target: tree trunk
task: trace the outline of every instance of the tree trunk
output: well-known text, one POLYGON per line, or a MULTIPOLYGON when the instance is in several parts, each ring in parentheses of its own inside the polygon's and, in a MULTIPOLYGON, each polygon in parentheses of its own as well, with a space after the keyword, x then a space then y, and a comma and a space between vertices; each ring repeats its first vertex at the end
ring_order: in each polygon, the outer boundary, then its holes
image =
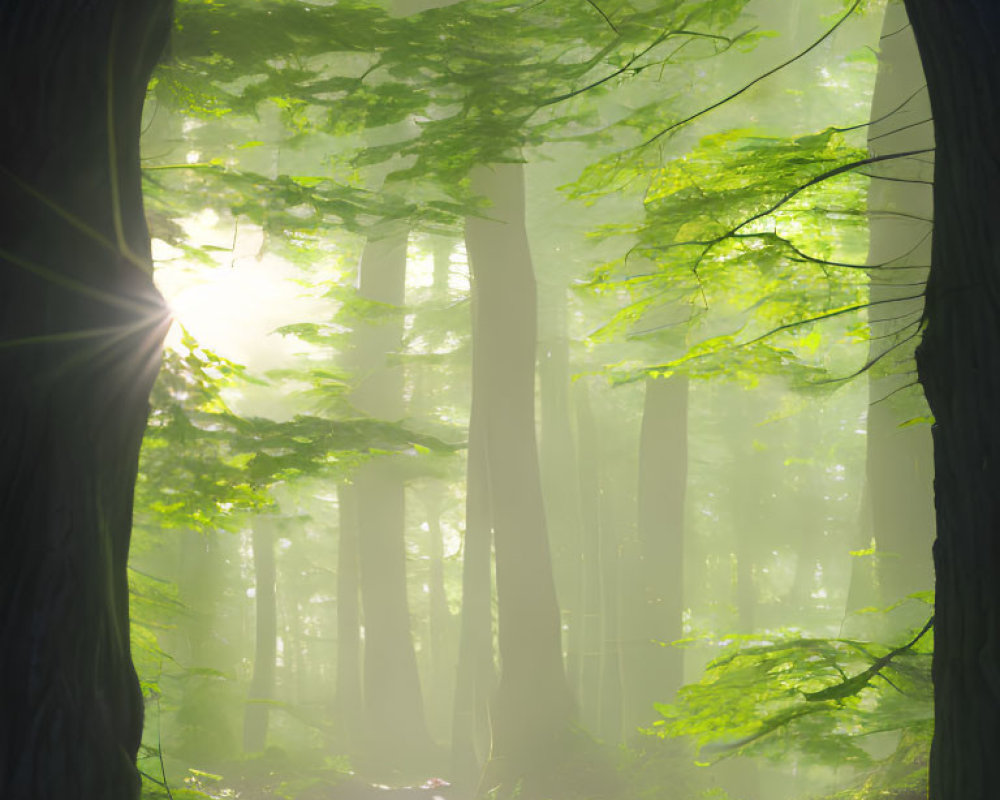
POLYGON ((576 448, 572 428, 572 402, 570 394, 570 369, 567 288, 561 281, 553 285, 539 286, 539 321, 538 372, 540 424, 539 429, 539 462, 556 586, 561 605, 568 676, 575 695, 581 703, 581 712, 586 720, 590 710, 587 705, 597 702, 598 694, 589 692, 586 684, 598 674, 586 662, 588 658, 598 657, 599 649, 588 651, 587 628, 599 623, 599 618, 588 620, 584 605, 589 601, 584 587, 586 570, 598 566, 585 564, 583 552, 585 545, 580 538, 581 524, 579 486, 570 477, 576 473, 576 448))
POLYGON ((682 637, 683 593, 684 512, 687 481, 687 409, 688 379, 682 375, 668 378, 647 379, 640 442, 638 493, 638 572, 633 590, 633 607, 628 619, 628 647, 623 682, 627 692, 626 723, 628 731, 647 724, 657 717, 653 707, 654 702, 670 702, 683 680, 683 651, 668 645, 682 637))
MULTIPOLYGON (((389 779, 393 772, 414 770, 430 754, 431 742, 425 719, 421 688, 411 629, 407 592, 405 528, 405 481, 392 457, 377 457, 360 467, 355 478, 359 533, 359 553, 364 632, 363 676, 367 737, 365 767, 389 779)), ((359 271, 359 291, 362 297, 386 306, 378 321, 363 322, 357 334, 356 363, 363 379, 350 398, 355 406, 374 418, 395 421, 404 415, 402 367, 389 365, 386 360, 401 348, 402 330, 401 310, 405 300, 407 231, 396 229, 366 244, 359 271)))
POLYGON ((179 664, 194 672, 181 685, 172 719, 180 733, 172 754, 179 758, 204 759, 206 763, 237 757, 241 751, 240 724, 242 720, 238 707, 235 714, 222 713, 220 709, 229 708, 228 697, 219 693, 228 691, 214 674, 234 671, 244 656, 242 635, 232 637, 231 643, 217 633, 225 624, 219 609, 224 587, 238 577, 228 574, 227 556, 233 556, 233 563, 239 564, 238 537, 230 532, 206 531, 174 531, 171 537, 180 548, 178 564, 171 574, 176 576, 178 599, 186 611, 185 624, 176 627, 163 646, 179 664))
POLYGON ((493 648, 492 596, 492 527, 485 446, 483 399, 473 396, 470 419, 466 495, 466 525, 463 552, 462 594, 459 647, 452 730, 452 764, 454 783, 462 789, 472 789, 478 779, 481 767, 488 756, 490 743, 488 704, 496 682, 493 648))
MULTIPOLYGON (((869 406, 867 431, 866 496, 863 523, 865 549, 873 538, 876 544, 874 581, 851 583, 875 597, 859 597, 850 604, 853 609, 874 603, 886 607, 917 591, 932 588, 933 578, 930 549, 934 536, 932 449, 930 426, 922 424, 899 427, 907 420, 928 414, 922 397, 915 397, 917 390, 904 391, 912 381, 914 344, 924 300, 916 290, 926 279, 931 249, 932 167, 922 160, 907 159, 879 164, 869 191, 871 223, 868 263, 872 265, 869 360, 876 363, 869 372, 869 406)), ((879 56, 879 70, 872 103, 869 154, 879 156, 934 146, 931 115, 915 42, 901 0, 894 0, 887 5, 879 56)), ((921 624, 926 620, 907 614, 903 624, 921 624)))
POLYGON ((935 122, 934 236, 930 274, 926 290, 925 333, 917 352, 918 373, 934 417, 935 498, 937 511, 935 648, 933 664, 936 718, 930 765, 930 800, 967 800, 994 797, 1000 778, 1000 634, 1000 452, 1000 299, 1000 138, 1000 61, 996 56, 996 40, 1000 25, 1000 6, 990 0, 961 0, 946 4, 925 0, 907 0, 906 5, 921 55, 935 122))
POLYGON ((266 702, 275 700, 276 639, 277 635, 276 569, 274 547, 273 520, 260 517, 254 522, 252 533, 252 553, 255 575, 254 605, 255 609, 255 644, 252 677, 248 692, 248 702, 245 713, 243 734, 244 752, 251 753, 263 751, 266 743, 270 709, 266 702))
POLYGON ((406 557, 404 534, 404 495, 402 478, 390 470, 393 465, 371 463, 362 468, 356 478, 355 486, 358 496, 360 540, 361 594, 364 617, 364 648, 363 665, 367 744, 367 768, 389 777, 392 771, 408 772, 418 767, 429 754, 430 740, 425 721, 421 689, 411 630, 407 596, 406 557))
POLYGON ((8 800, 135 798, 140 792, 135 760, 142 730, 142 699, 130 655, 127 562, 138 455, 167 319, 162 300, 152 285, 148 234, 143 215, 139 161, 140 118, 147 81, 170 29, 170 2, 89 2, 9 0, 0 6, 0 209, 0 547, 0 796, 8 800))
POLYGON ((519 782, 525 800, 548 796, 546 784, 565 749, 574 713, 562 663, 559 607, 556 598, 541 489, 535 427, 535 391, 536 301, 535 282, 524 223, 524 168, 514 164, 477 168, 472 175, 473 190, 490 199, 489 218, 468 218, 466 234, 476 308, 474 316, 473 394, 482 403, 488 476, 495 539, 501 675, 492 710, 493 748, 486 783, 501 786, 501 796, 508 796, 519 782))
POLYGON ((616 512, 617 487, 609 480, 611 454, 602 439, 592 406, 588 381, 580 379, 574 383, 574 407, 576 411, 579 449, 578 467, 582 539, 597 542, 599 557, 599 595, 601 599, 600 687, 597 696, 590 700, 598 706, 598 720, 594 731, 606 742, 617 743, 623 740, 623 696, 619 577, 621 537, 618 532, 628 526, 616 512))
POLYGON ((337 665, 334 707, 334 724, 344 746, 351 746, 356 743, 362 728, 363 713, 361 665, 360 613, 357 510, 353 487, 349 485, 340 485, 338 489, 339 520, 337 578, 337 665))
POLYGON ((456 657, 453 634, 452 617, 448 604, 445 583, 444 545, 440 520, 444 498, 444 484, 432 478, 423 488, 424 506, 426 510, 428 567, 427 586, 427 627, 429 634, 425 647, 428 653, 426 684, 429 710, 429 721, 435 734, 441 729, 446 734, 450 721, 456 657))

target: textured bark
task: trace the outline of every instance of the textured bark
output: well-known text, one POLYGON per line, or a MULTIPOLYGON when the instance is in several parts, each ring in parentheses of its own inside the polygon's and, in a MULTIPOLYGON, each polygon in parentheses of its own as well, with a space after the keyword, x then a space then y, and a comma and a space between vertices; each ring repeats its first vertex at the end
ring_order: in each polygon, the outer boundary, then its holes
POLYGON ((542 496, 535 430, 535 398, 536 296, 534 276, 524 224, 524 179, 520 164, 477 168, 471 177, 474 190, 490 199, 489 219, 469 218, 466 233, 476 307, 474 317, 473 398, 483 403, 485 445, 495 541, 501 675, 492 709, 493 750, 484 788, 500 784, 502 796, 510 794, 520 780, 522 798, 546 797, 544 788, 565 749, 574 711, 562 664, 559 608, 556 597, 542 496))
POLYGON ((1000 63, 995 54, 1000 26, 1000 6, 990 0, 960 0, 947 4, 926 0, 907 0, 906 5, 921 55, 935 121, 934 234, 931 270, 926 290, 925 333, 917 352, 918 373, 936 421, 933 429, 937 517, 935 647, 933 664, 936 722, 930 762, 930 800, 977 800, 995 797, 1000 780, 1000 624, 1000 426, 996 409, 1000 408, 1000 154, 1000 63))
POLYGON ((135 761, 142 725, 142 702, 129 648, 127 561, 138 454, 167 315, 152 282, 148 234, 143 216, 138 155, 141 111, 148 77, 170 30, 170 2, 96 2, 9 0, 0 5, 0 257, 0 591, 0 795, 7 800, 134 798, 140 793, 135 761))
POLYGON ((253 669, 244 721, 243 735, 244 751, 250 753, 263 751, 266 744, 269 719, 269 707, 266 702, 275 700, 275 682, 277 627, 276 569, 274 547, 273 521, 259 518, 255 521, 252 533, 252 552, 255 574, 254 606, 255 610, 255 641, 253 669))

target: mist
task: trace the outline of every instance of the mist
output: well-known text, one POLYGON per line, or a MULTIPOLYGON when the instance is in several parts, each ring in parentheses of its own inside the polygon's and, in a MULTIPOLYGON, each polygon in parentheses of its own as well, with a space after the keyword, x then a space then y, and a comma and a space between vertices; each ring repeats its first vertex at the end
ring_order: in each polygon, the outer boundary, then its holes
POLYGON ((143 799, 781 800, 925 797, 935 709, 932 681, 935 509, 931 414, 914 372, 932 247, 934 132, 921 60, 902 2, 584 2, 178 2, 170 46, 150 78, 141 116, 141 186, 156 285, 171 315, 139 456, 127 567, 130 644, 144 715, 136 765, 143 799))

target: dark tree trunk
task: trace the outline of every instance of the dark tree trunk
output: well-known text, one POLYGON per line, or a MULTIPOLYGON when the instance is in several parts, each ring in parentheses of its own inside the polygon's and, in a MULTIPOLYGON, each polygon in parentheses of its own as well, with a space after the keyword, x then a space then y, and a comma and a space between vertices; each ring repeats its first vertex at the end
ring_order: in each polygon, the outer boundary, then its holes
POLYGON ((992 0, 959 0, 946 4, 929 0, 907 0, 906 5, 921 54, 935 121, 936 150, 934 196, 935 222, 931 270, 926 292, 925 333, 917 352, 918 373, 936 421, 933 429, 937 519, 935 649, 933 665, 936 719, 930 766, 931 800, 972 800, 995 797, 1000 778, 1000 630, 1000 421, 1000 196, 1000 62, 996 55, 1000 21, 1000 6, 992 0))
POLYGON ((270 708, 267 702, 275 700, 275 686, 277 623, 276 568, 274 548, 273 520, 260 518, 255 521, 252 533, 252 552, 255 574, 254 606, 255 610, 255 641, 253 669, 244 719, 243 737, 245 753, 263 752, 266 744, 270 708))
POLYGON ((536 290, 525 228, 523 168, 518 164, 478 168, 473 174, 473 189, 491 200, 490 219, 470 218, 465 229, 475 297, 473 372, 474 403, 482 400, 487 468, 495 539, 501 675, 492 710, 493 749, 486 782, 501 785, 501 796, 509 796, 520 781, 522 796, 529 800, 548 796, 543 789, 566 746, 574 711, 562 663, 559 607, 556 597, 541 488, 535 426, 536 290))
POLYGON ((149 240, 142 209, 139 161, 140 118, 146 85, 170 27, 171 4, 166 0, 100 2, 9 0, 0 4, 0 370, 0 680, 0 795, 7 800, 135 798, 140 790, 135 760, 142 729, 142 700, 130 655, 127 562, 138 455, 167 316, 151 280, 149 240))

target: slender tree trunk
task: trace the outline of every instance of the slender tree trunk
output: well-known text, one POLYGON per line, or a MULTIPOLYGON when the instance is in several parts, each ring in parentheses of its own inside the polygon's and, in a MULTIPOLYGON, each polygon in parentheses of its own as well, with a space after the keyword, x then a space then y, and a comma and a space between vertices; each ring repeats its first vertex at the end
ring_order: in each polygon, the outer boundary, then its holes
POLYGON ((608 478, 607 456, 592 406, 588 383, 581 379, 574 384, 574 403, 577 419, 578 460, 581 509, 581 535, 584 541, 597 541, 599 557, 599 593, 602 600, 601 616, 600 671, 598 696, 591 701, 597 704, 598 720, 594 729, 606 742, 617 743, 623 739, 623 702, 622 659, 619 596, 620 538, 614 534, 623 527, 622 518, 615 518, 608 478), (608 518, 613 518, 616 525, 608 525, 608 518))
POLYGON ((255 576, 254 606, 255 610, 255 642, 253 668, 244 720, 243 737, 244 752, 251 753, 263 751, 266 745, 269 716, 269 707, 266 702, 275 700, 275 682, 277 626, 276 569, 274 546, 273 519, 257 518, 252 529, 252 554, 255 576))
POLYGON ((559 608, 556 597, 541 489, 535 429, 535 391, 536 302, 535 283, 524 224, 524 179, 520 164, 477 168, 472 177, 474 191, 490 199, 489 219, 470 217, 465 230, 475 296, 473 375, 473 396, 483 402, 484 428, 496 554, 501 675, 492 709, 493 746, 487 783, 501 785, 501 793, 508 796, 520 780, 522 797, 528 800, 548 796, 546 783, 559 759, 564 755, 574 711, 562 664, 559 608))
POLYGON ((183 682, 173 721, 182 733, 174 752, 178 757, 191 758, 201 757, 210 760, 236 757, 240 751, 240 719, 233 720, 229 714, 206 713, 206 706, 221 703, 219 680, 207 676, 212 671, 231 671, 245 654, 242 650, 230 649, 213 632, 219 628, 218 607, 226 577, 226 546, 234 546, 239 539, 232 534, 213 531, 178 531, 180 551, 176 572, 179 600, 187 612, 186 624, 177 627, 166 648, 179 663, 196 672, 183 682))
POLYGON ((427 597, 427 614, 429 635, 426 646, 429 655, 427 669, 428 700, 432 724, 436 724, 435 729, 447 729, 451 716, 452 690, 454 683, 454 670, 456 659, 451 612, 448 604, 445 585, 443 540, 440 520, 444 496, 444 485, 431 478, 430 485, 425 487, 423 494, 427 513, 428 592, 427 597))
POLYGON ((127 564, 137 460, 167 320, 162 301, 152 284, 148 233, 143 216, 139 163, 140 118, 147 82, 170 28, 170 2, 8 0, 0 5, 0 254, 0 574, 0 791, 5 800, 136 798, 140 792, 135 760, 142 731, 142 699, 130 655, 127 564))
POLYGON ((339 522, 337 578, 337 665, 334 707, 335 724, 342 746, 353 747, 360 736, 363 724, 363 702, 361 669, 360 608, 360 581, 358 557, 358 532, 356 499, 351 485, 340 485, 338 489, 339 522))
POLYGON ((589 600, 583 585, 587 568, 598 569, 598 564, 587 565, 583 553, 584 543, 579 535, 581 528, 579 487, 572 477, 576 471, 576 443, 573 436, 570 379, 567 289, 562 282, 539 286, 539 315, 538 380, 540 401, 539 458, 556 587, 562 602, 562 615, 568 675, 585 719, 589 713, 586 705, 598 702, 598 695, 584 684, 597 676, 597 671, 585 664, 588 657, 599 657, 599 648, 590 651, 586 642, 588 625, 599 624, 600 617, 587 621, 584 606, 589 600))
POLYGON ((466 496, 466 529, 464 538, 460 632, 452 733, 452 768, 455 784, 470 791, 475 785, 490 748, 488 704, 496 683, 493 646, 492 597, 493 578, 492 559, 492 527, 482 398, 478 399, 474 393, 470 420, 466 496))
MULTIPOLYGON (((449 484, 444 480, 429 478, 422 494, 428 527, 427 546, 429 564, 428 577, 428 643, 427 686, 429 722, 435 739, 449 743, 454 713, 456 666, 458 655, 458 621, 450 611, 446 589, 444 544, 441 516, 445 509, 449 484)), ((450 290, 451 256, 456 242, 450 237, 436 236, 431 239, 433 267, 431 301, 435 310, 449 305, 450 290)), ((412 407, 423 401, 429 414, 438 413, 440 408, 438 397, 433 388, 418 384, 414 386, 412 407)), ((442 331, 428 343, 431 347, 443 345, 449 333, 442 331)), ((435 376, 426 372, 427 379, 433 380, 435 376)), ((421 412, 413 410, 414 417, 421 412)))
MULTIPOLYGON (((364 693, 367 735, 365 767, 390 778, 393 771, 415 769, 431 750, 411 629, 407 593, 405 529, 405 480, 391 457, 379 457, 360 467, 353 482, 358 502, 359 554, 365 644, 363 659, 364 693)), ((387 364, 387 358, 400 350, 402 334, 401 311, 405 298, 407 231, 391 230, 382 238, 373 238, 366 244, 359 271, 359 292, 363 298, 386 306, 378 321, 363 324, 357 334, 356 365, 364 377, 352 395, 352 404, 376 419, 397 420, 403 416, 403 368, 387 364)))
POLYGON ((358 494, 360 539, 361 595, 364 612, 364 693, 370 766, 376 771, 413 769, 429 754, 430 740, 425 721, 420 682, 410 626, 407 593, 405 541, 403 537, 404 501, 402 479, 379 464, 369 464, 360 471, 354 483, 358 494))
MULTIPOLYGON (((866 459, 865 548, 873 538, 876 544, 874 598, 858 598, 855 608, 874 603, 884 606, 897 602, 910 593, 933 587, 933 574, 930 549, 934 536, 932 441, 928 424, 901 426, 906 420, 928 414, 923 399, 903 390, 913 381, 913 356, 923 304, 919 288, 926 280, 931 251, 932 177, 931 153, 921 158, 885 162, 877 168, 869 193, 870 233, 869 264, 873 265, 869 315, 871 338, 869 361, 878 362, 870 369, 866 459)), ((873 157, 933 147, 934 141, 930 110, 915 42, 901 0, 893 0, 887 5, 879 56, 879 70, 872 103, 869 149, 873 157)), ((908 623, 923 623, 924 619, 907 619, 908 623)))
POLYGON ((996 56, 1000 6, 990 0, 961 0, 946 4, 924 0, 907 0, 906 5, 921 55, 935 121, 934 236, 930 274, 926 290, 925 333, 917 352, 918 373, 934 417, 935 500, 937 510, 935 648, 933 664, 936 718, 930 765, 930 800, 965 800, 994 797, 1000 782, 1000 635, 1000 417, 1000 199, 1000 61, 996 56))
POLYGON ((735 540, 733 547, 734 571, 733 578, 738 632, 745 634, 753 633, 758 625, 758 592, 755 575, 763 533, 769 529, 764 497, 760 487, 775 485, 777 478, 771 471, 766 454, 755 443, 755 427, 765 412, 755 393, 735 383, 723 387, 724 395, 734 407, 729 424, 735 428, 729 438, 734 444, 731 463, 727 466, 731 473, 724 478, 730 493, 729 505, 734 524, 735 540), (755 482, 746 481, 747 474, 755 476, 755 482))
POLYGON ((626 725, 629 730, 648 724, 656 715, 652 705, 656 702, 670 702, 683 680, 683 651, 668 645, 682 637, 683 591, 684 514, 687 479, 687 406, 688 380, 682 376, 647 380, 640 442, 638 496, 638 572, 629 619, 628 648, 624 678, 627 700, 626 725))

